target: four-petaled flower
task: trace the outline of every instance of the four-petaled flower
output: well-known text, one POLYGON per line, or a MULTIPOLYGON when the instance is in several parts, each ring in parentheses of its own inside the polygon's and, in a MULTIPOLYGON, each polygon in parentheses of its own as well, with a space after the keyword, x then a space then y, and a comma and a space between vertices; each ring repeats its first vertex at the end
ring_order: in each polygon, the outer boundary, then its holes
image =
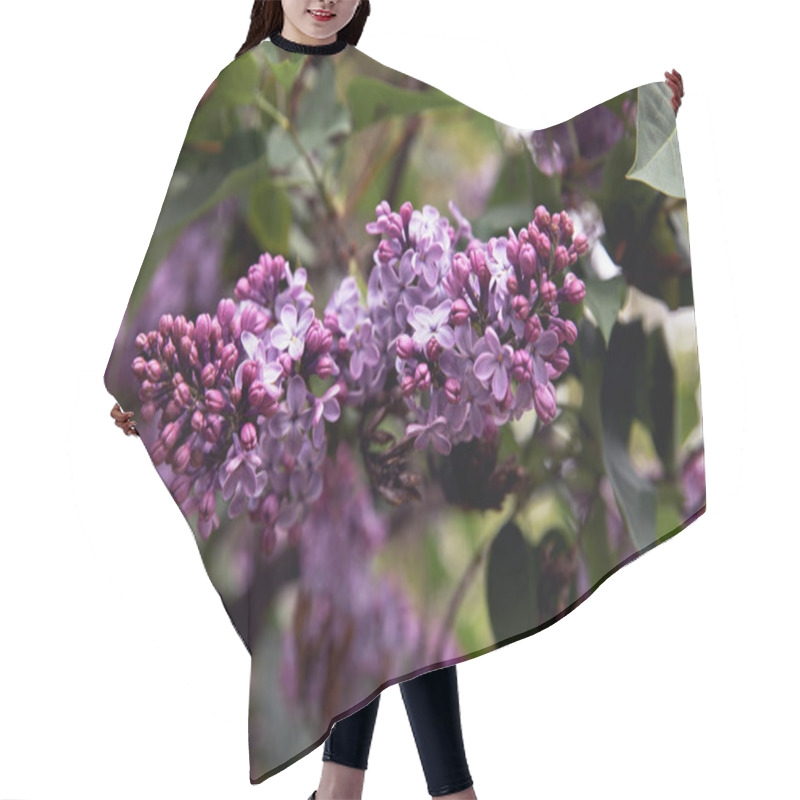
POLYGON ((499 402, 505 398, 509 384, 511 371, 513 367, 513 349, 509 344, 501 345, 499 338, 493 328, 488 327, 483 340, 478 346, 482 351, 475 360, 473 372, 487 387, 490 381, 494 398, 499 402))
POLYGON ((305 345, 305 336, 314 317, 314 312, 313 308, 307 308, 298 319, 297 309, 293 303, 288 303, 281 309, 280 323, 273 328, 270 343, 280 351, 288 350, 292 359, 296 361, 300 359, 303 353, 305 345))
POLYGON ((437 451, 444 455, 449 454, 452 448, 451 443, 444 433, 447 427, 447 421, 445 417, 440 415, 432 419, 426 424, 419 424, 415 423, 409 424, 406 428, 406 434, 409 436, 416 436, 414 444, 415 449, 420 450, 425 449, 430 442, 437 451))
POLYGON ((433 309, 418 305, 413 308, 409 314, 408 321, 414 329, 413 341, 423 349, 431 338, 435 338, 443 349, 448 349, 454 346, 455 340, 454 332, 449 323, 449 318, 452 300, 446 299, 433 309))

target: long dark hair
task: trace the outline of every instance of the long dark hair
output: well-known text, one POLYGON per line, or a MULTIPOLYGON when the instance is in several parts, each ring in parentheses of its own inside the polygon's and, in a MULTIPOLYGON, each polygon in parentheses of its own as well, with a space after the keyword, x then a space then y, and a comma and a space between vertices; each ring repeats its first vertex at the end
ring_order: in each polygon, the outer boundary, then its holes
MULTIPOLYGON (((284 21, 283 8, 280 0, 255 0, 252 8, 250 27, 245 42, 237 53, 236 58, 259 44, 266 38, 282 31, 284 21)), ((344 39, 351 45, 357 44, 370 11, 370 5, 369 0, 360 0, 353 17, 337 34, 337 39, 344 39)))

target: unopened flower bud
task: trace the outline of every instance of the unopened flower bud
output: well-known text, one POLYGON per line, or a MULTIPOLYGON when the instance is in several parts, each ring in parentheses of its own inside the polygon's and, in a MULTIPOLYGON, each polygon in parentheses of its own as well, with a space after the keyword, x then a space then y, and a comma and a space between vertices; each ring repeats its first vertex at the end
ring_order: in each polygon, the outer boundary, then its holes
POLYGON ((455 378, 450 377, 445 382, 444 389, 446 397, 449 403, 456 404, 460 401, 461 393, 461 386, 459 381, 455 378))

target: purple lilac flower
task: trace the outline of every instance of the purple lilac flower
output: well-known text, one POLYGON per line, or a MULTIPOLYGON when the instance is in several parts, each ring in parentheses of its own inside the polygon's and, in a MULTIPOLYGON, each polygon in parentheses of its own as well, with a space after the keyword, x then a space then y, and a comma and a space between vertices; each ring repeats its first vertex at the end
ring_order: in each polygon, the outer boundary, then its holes
POLYGON ((574 236, 574 227, 566 212, 551 215, 542 205, 535 209, 533 221, 516 236, 510 228, 507 237, 492 237, 486 244, 471 236, 471 226, 452 202, 449 207, 458 221, 457 231, 432 205, 417 211, 407 202, 395 213, 385 201, 376 208, 376 221, 367 225, 367 232, 384 235, 374 252, 374 265, 367 282, 366 305, 362 303, 353 278, 345 278, 326 309, 325 322, 337 340, 332 349, 347 388, 347 402, 357 406, 383 388, 393 371, 409 410, 409 430, 419 434, 418 443, 432 443, 441 453, 446 439, 450 445, 482 435, 486 426, 495 427, 534 409, 545 424, 553 420, 557 411, 552 383, 570 364, 566 344, 572 344, 577 330, 572 322, 559 319, 559 302, 577 303, 583 300, 584 284, 567 269, 589 246, 584 235, 574 236), (362 361, 353 355, 364 340, 353 335, 356 324, 367 318, 372 321, 371 336, 381 355, 376 364, 373 350, 366 381, 362 373, 362 361), (455 251, 455 243, 467 237, 465 251, 455 251))
POLYGON ((136 336, 137 355, 131 367, 138 380, 143 422, 154 422, 156 431, 150 454, 185 513, 197 513, 199 533, 206 539, 220 525, 217 496, 227 503, 227 516, 232 519, 246 512, 263 527, 262 549, 269 556, 282 541, 296 538, 305 515, 321 491, 319 469, 327 448, 323 420, 338 418, 339 368, 331 357, 333 338, 315 314, 303 269, 293 273, 283 257, 264 254, 235 285, 235 298, 220 299, 215 314, 201 313, 194 322, 180 316, 162 315, 157 329, 136 336), (308 388, 311 376, 329 380, 318 397, 308 388))
POLYGON ((384 200, 366 231, 384 235, 376 248, 364 303, 355 278, 345 277, 328 302, 322 319, 317 319, 303 269, 293 272, 283 257, 263 254, 236 283, 235 298, 220 299, 215 314, 201 313, 194 322, 164 313, 156 329, 136 336, 137 356, 131 365, 139 386, 143 422, 156 422, 157 434, 151 450, 154 463, 168 473, 171 491, 186 513, 197 512, 200 531, 205 538, 219 526, 215 494, 220 491, 231 519, 245 511, 263 526, 262 549, 269 556, 282 540, 297 541, 306 512, 321 492, 319 471, 326 454, 325 422, 338 420, 341 402, 359 406, 382 391, 390 378, 397 380, 408 408, 407 433, 416 437, 415 446, 448 453, 454 443, 471 440, 533 409, 546 425, 557 414, 554 380, 570 363, 566 346, 576 341, 576 325, 559 317, 559 302, 579 303, 585 294, 582 282, 566 270, 587 248, 586 236, 576 235, 569 216, 537 207, 532 222, 518 233, 482 242, 471 236, 471 227, 452 203, 458 231, 430 204, 418 211, 407 202, 395 213, 384 200), (327 383, 318 397, 309 389, 313 376, 327 383), (455 252, 455 242, 467 237, 466 250, 455 252))

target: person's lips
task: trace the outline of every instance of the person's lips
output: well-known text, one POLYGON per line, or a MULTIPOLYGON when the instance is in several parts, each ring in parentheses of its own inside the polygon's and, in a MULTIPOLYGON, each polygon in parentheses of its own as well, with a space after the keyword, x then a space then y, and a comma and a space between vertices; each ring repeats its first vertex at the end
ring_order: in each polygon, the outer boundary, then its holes
POLYGON ((336 15, 331 12, 324 11, 312 9, 308 11, 314 18, 325 21, 330 19, 336 15))

